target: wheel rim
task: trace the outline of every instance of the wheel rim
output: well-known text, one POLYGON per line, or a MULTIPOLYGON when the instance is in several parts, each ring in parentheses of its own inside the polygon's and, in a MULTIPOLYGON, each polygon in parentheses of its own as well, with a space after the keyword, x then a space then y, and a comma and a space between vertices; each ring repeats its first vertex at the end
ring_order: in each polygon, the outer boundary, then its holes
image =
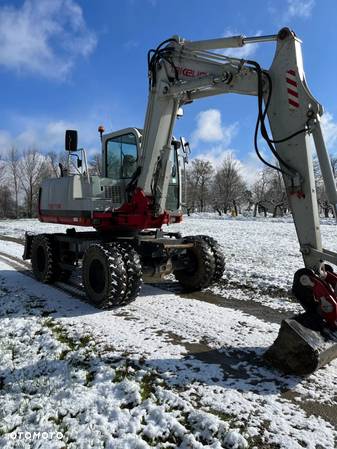
POLYGON ((46 257, 44 248, 41 246, 39 246, 37 250, 37 267, 39 271, 39 272, 43 272, 45 270, 46 262, 46 257))
POLYGON ((98 259, 94 259, 91 263, 90 265, 89 272, 89 280, 91 289, 96 293, 99 294, 104 290, 106 282, 105 278, 105 274, 104 265, 98 259))

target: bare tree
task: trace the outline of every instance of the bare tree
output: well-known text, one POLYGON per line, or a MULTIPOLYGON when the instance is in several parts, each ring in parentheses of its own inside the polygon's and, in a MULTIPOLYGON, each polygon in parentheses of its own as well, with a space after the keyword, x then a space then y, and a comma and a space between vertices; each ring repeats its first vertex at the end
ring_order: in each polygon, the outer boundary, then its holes
POLYGON ((198 208, 199 211, 203 212, 209 203, 210 191, 210 187, 214 171, 213 167, 210 161, 207 161, 199 159, 195 159, 192 161, 191 168, 186 172, 187 192, 187 204, 188 210, 198 208))
POLYGON ((59 177, 61 172, 60 171, 60 164, 62 165, 61 166, 65 167, 67 162, 67 157, 66 153, 62 151, 62 152, 57 153, 54 151, 49 151, 46 156, 47 158, 47 162, 49 163, 50 167, 51 176, 55 177, 59 177))
POLYGON ((49 168, 45 157, 34 148, 23 152, 23 156, 20 160, 20 182, 25 195, 26 212, 28 217, 33 217, 33 211, 34 211, 38 195, 39 186, 43 178, 50 176, 50 166, 49 168))
POLYGON ((260 173, 259 177, 254 184, 252 189, 254 205, 254 218, 258 212, 262 211, 266 218, 267 214, 267 209, 266 205, 267 199, 267 193, 269 189, 269 172, 264 168, 260 173))
POLYGON ((102 167, 102 157, 101 153, 94 153, 92 157, 89 162, 90 169, 89 167, 90 174, 94 175, 103 176, 102 167))
POLYGON ((54 177, 58 177, 59 175, 59 159, 57 154, 55 151, 51 151, 47 153, 48 162, 49 160, 51 170, 54 177))
MULTIPOLYGON (((333 214, 333 210, 328 200, 322 175, 317 157, 315 157, 313 162, 316 187, 317 199, 319 207, 321 212, 323 211, 325 217, 328 218, 330 213, 333 214)), ((330 155, 330 160, 334 177, 336 180, 337 172, 337 155, 330 155)))
POLYGON ((8 173, 11 180, 14 192, 14 198, 15 218, 18 218, 18 207, 19 209, 18 199, 20 188, 20 181, 19 179, 20 175, 19 162, 20 158, 20 154, 16 147, 12 146, 8 153, 7 158, 8 173))
POLYGON ((238 210, 238 206, 243 199, 247 188, 243 179, 240 173, 240 166, 238 161, 234 159, 231 154, 226 156, 220 169, 216 173, 214 183, 214 200, 216 209, 222 209, 224 213, 233 208, 237 216, 238 210))
POLYGON ((0 184, 4 182, 5 177, 6 173, 6 164, 4 160, 3 161, 0 154, 0 184))
POLYGON ((10 189, 7 185, 3 185, 1 186, 0 187, 0 217, 3 218, 14 217, 14 203, 11 190, 10 189))
POLYGON ((281 173, 278 171, 269 167, 266 167, 261 171, 259 179, 254 183, 252 191, 253 191, 254 211, 254 215, 255 217, 258 211, 262 211, 266 217, 268 209, 272 212, 274 217, 278 214, 282 215, 288 208, 287 196, 281 173))

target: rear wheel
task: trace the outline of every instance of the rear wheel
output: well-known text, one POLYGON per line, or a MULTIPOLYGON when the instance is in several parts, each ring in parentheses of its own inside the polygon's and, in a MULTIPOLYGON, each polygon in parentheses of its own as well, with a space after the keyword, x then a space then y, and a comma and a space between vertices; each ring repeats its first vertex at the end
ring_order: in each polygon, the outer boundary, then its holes
POLYGON ((127 277, 123 259, 119 251, 115 245, 105 245, 97 243, 89 246, 84 254, 82 266, 82 280, 87 295, 92 303, 101 308, 106 308, 110 306, 115 306, 120 304, 124 297, 126 292, 126 285, 127 277))
POLYGON ((37 280, 44 283, 53 283, 56 279, 57 269, 55 253, 51 239, 46 235, 38 235, 33 238, 31 252, 31 256, 32 270, 37 280))
POLYGON ((188 265, 183 269, 174 271, 174 275, 181 285, 187 290, 191 291, 196 290, 200 290, 207 287, 212 283, 215 272, 215 265, 216 267, 215 258, 211 246, 203 239, 198 236, 190 236, 183 239, 183 243, 194 243, 193 247, 187 249, 188 265))

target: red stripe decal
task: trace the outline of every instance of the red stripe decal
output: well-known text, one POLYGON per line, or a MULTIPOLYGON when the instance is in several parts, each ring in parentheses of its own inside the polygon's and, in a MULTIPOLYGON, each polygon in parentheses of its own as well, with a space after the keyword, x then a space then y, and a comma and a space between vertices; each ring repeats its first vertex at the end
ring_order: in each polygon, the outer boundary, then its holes
POLYGON ((299 97, 299 96, 298 92, 295 91, 289 88, 287 89, 288 93, 289 94, 297 98, 299 97))
POLYGON ((297 82, 289 78, 286 78, 287 83, 292 85, 296 87, 297 87, 297 82))
POLYGON ((300 106, 298 102, 296 102, 289 98, 288 101, 289 104, 297 108, 300 106))
POLYGON ((289 73, 291 75, 296 76, 296 72, 293 70, 291 69, 286 72, 289 73))

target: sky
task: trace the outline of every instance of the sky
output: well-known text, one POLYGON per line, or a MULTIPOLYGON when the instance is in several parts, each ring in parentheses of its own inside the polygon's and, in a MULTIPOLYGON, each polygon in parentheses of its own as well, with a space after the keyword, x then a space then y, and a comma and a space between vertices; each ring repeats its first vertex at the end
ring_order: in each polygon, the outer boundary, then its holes
MULTIPOLYGON (((97 126, 103 124, 108 132, 128 127, 143 127, 148 91, 147 68, 147 51, 175 33, 192 41, 241 34, 248 36, 275 34, 285 25, 293 29, 303 42, 304 65, 308 84, 312 92, 325 108, 324 128, 329 151, 337 153, 337 87, 336 83, 337 63, 337 0, 238 0, 234 2, 225 0, 123 0, 0 0, 0 71, 1 91, 0 114, 0 157, 4 157, 8 148, 13 144, 20 149, 36 148, 43 152, 64 150, 64 129, 71 128, 78 129, 80 146, 87 148, 89 155, 101 150, 97 126)), ((200 157, 208 158, 217 166, 229 151, 240 161, 243 175, 249 180, 260 167, 253 149, 253 135, 257 112, 257 98, 231 94, 196 101, 184 108, 184 117, 176 123, 175 136, 183 135, 191 144, 193 158, 200 157)), ((228 55, 254 59, 267 69, 273 60, 275 43, 264 43, 257 45, 248 45, 238 50, 228 51, 228 55)))

